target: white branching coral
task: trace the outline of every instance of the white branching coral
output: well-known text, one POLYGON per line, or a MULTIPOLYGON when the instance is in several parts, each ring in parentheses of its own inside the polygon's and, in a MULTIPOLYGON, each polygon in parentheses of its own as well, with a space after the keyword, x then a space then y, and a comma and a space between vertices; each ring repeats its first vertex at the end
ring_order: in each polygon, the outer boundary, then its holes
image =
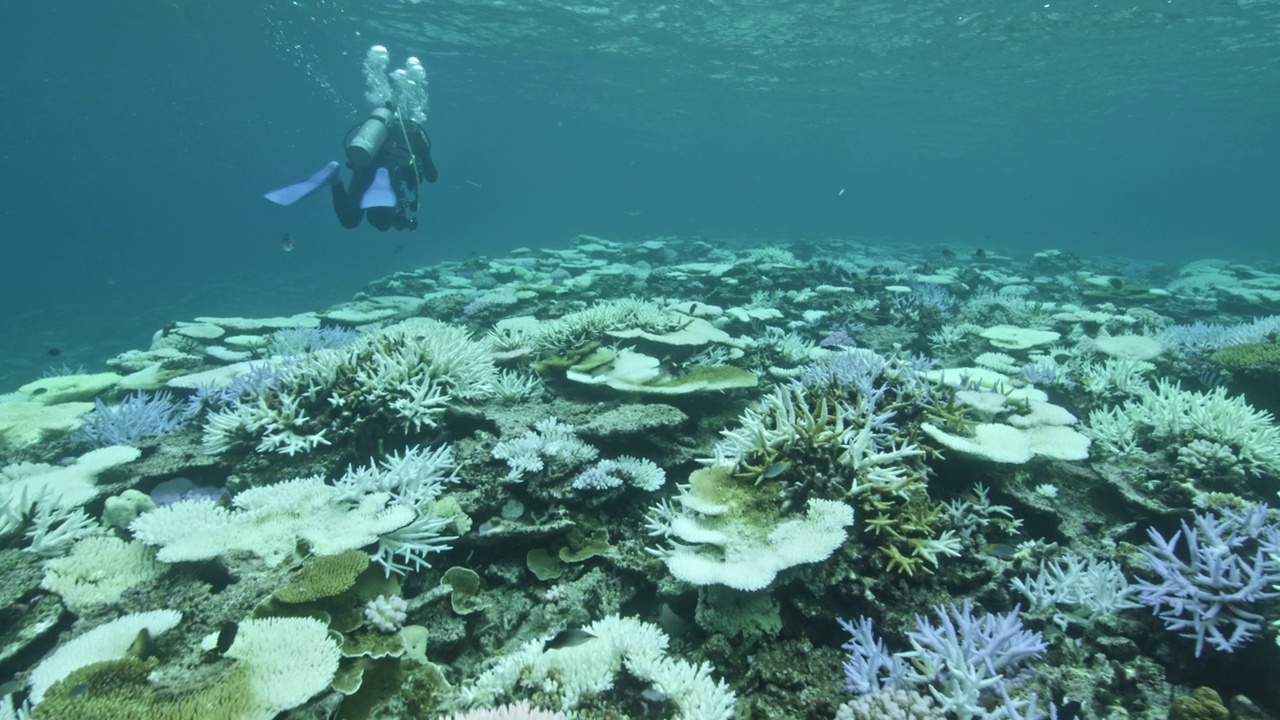
POLYGON ((1010 584, 1011 588, 1023 594, 1030 604, 1028 612, 1050 614, 1054 623, 1065 631, 1070 623, 1088 624, 1096 616, 1141 607, 1137 599, 1137 589, 1130 585, 1118 564, 1107 560, 1067 553, 1061 559, 1048 562, 1042 561, 1036 574, 1013 579, 1010 584))
POLYGON ((666 476, 662 468, 650 460, 628 456, 621 456, 615 459, 602 460, 578 475, 572 483, 574 489, 604 490, 619 487, 628 482, 635 487, 652 492, 658 490, 665 484, 666 476))
POLYGON ((525 475, 542 472, 550 464, 550 472, 557 474, 568 471, 596 458, 599 453, 596 449, 578 438, 574 427, 551 416, 535 423, 532 429, 517 437, 497 443, 491 451, 492 458, 505 461, 509 468, 507 479, 512 482, 522 482, 525 475))
POLYGON ((507 370, 501 370, 493 382, 493 397, 498 401, 512 404, 538 397, 544 392, 545 388, 543 381, 536 375, 528 374, 507 370))
MULTIPOLYGON (((1160 441, 1177 440, 1184 444, 1198 439, 1219 445, 1214 449, 1215 463, 1221 464, 1224 459, 1223 450, 1228 450, 1234 457, 1235 472, 1261 473, 1280 477, 1280 430, 1270 413, 1252 408, 1242 396, 1229 397, 1225 388, 1220 387, 1205 393, 1182 390, 1178 384, 1159 380, 1154 388, 1144 388, 1137 397, 1109 410, 1095 410, 1090 415, 1088 433, 1104 448, 1119 455, 1139 446, 1144 438, 1160 441)), ((1179 443, 1164 443, 1175 448, 1179 443)))
POLYGON ((4 538, 15 534, 25 526, 34 503, 34 499, 30 496, 30 489, 26 487, 18 488, 8 484, 0 484, 0 538, 4 538))
POLYGON ((1155 365, 1145 360, 1127 358, 1108 358, 1101 362, 1090 362, 1083 365, 1078 372, 1081 387, 1090 394, 1096 397, 1128 397, 1140 394, 1149 387, 1145 375, 1155 369, 1155 365))
POLYGON ((294 455, 343 439, 371 423, 380 423, 408 432, 434 427, 451 402, 485 399, 493 394, 499 377, 487 343, 473 340, 465 329, 427 318, 413 318, 365 335, 340 348, 324 349, 298 356, 283 369, 277 387, 210 414, 203 429, 205 451, 215 455, 239 447, 254 447, 259 451, 294 455))
POLYGON ((649 301, 631 298, 599 302, 585 309, 569 313, 541 324, 530 339, 533 348, 541 353, 552 354, 572 349, 601 338, 607 331, 637 329, 653 332, 664 332, 677 329, 690 319, 686 316, 668 311, 649 301))
POLYGON ((31 544, 24 550, 46 558, 53 558, 65 555, 75 543, 96 533, 100 528, 97 522, 82 509, 68 510, 49 503, 39 503, 30 527, 26 535, 31 544))
POLYGON ((521 702, 489 708, 474 709, 463 713, 456 713, 447 720, 566 720, 566 716, 559 712, 548 712, 532 707, 526 700, 521 702))
POLYGON ((891 412, 879 413, 869 401, 854 404, 842 399, 812 398, 804 386, 788 382, 743 411, 736 428, 724 430, 711 458, 700 460, 705 464, 730 468, 740 473, 763 477, 776 459, 794 457, 800 451, 815 451, 827 454, 850 471, 851 483, 849 492, 856 494, 876 485, 892 487, 903 484, 914 471, 908 461, 923 457, 924 451, 913 443, 897 436, 891 412))
POLYGON ((586 699, 607 692, 623 671, 660 692, 674 707, 676 720, 727 720, 732 717, 736 698, 729 686, 712 678, 712 668, 706 663, 695 664, 667 656, 668 637, 656 626, 631 618, 622 618, 615 615, 601 619, 583 629, 594 638, 573 647, 546 649, 546 637, 530 640, 513 653, 499 657, 492 667, 462 689, 461 697, 468 706, 483 707, 526 693, 535 692, 559 702, 561 711, 571 712, 586 699))
POLYGON ((372 493, 389 492, 395 501, 417 508, 442 493, 447 484, 457 482, 457 471, 450 446, 442 445, 431 451, 414 445, 401 454, 393 452, 380 462, 371 460, 369 464, 354 468, 349 467, 345 474, 335 483, 335 498, 350 502, 372 493))

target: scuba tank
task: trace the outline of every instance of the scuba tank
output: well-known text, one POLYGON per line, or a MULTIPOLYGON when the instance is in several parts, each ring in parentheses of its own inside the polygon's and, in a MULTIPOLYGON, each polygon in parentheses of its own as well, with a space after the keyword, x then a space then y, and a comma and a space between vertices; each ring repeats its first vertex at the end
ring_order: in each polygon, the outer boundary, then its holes
POLYGON ((351 167, 360 168, 369 165, 378 154, 389 135, 389 124, 395 116, 394 110, 388 106, 382 106, 372 111, 370 115, 359 127, 345 146, 346 154, 351 167))

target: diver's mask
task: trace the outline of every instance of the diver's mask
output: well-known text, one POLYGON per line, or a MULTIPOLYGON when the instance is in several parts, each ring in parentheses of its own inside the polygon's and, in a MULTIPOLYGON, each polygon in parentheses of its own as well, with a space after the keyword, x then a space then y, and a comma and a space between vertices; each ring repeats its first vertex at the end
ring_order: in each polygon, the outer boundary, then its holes
POLYGON ((390 133, 390 125, 396 114, 390 106, 382 106, 373 110, 368 118, 364 121, 346 144, 345 148, 350 167, 361 168, 368 166, 377 156, 390 133))

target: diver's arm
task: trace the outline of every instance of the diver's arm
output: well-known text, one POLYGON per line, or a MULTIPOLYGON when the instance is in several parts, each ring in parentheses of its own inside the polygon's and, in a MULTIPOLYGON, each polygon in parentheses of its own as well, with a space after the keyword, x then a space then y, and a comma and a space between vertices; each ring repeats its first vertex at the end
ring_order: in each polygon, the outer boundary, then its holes
POLYGON ((418 156, 421 167, 422 177, 430 183, 435 183, 438 178, 438 171, 432 160, 429 147, 423 153, 418 156))
POLYGON ((412 123, 413 131, 409 133, 409 139, 412 151, 419 165, 419 176, 428 182, 435 183, 438 178, 438 172, 430 156, 431 144, 429 138, 419 124, 412 123))

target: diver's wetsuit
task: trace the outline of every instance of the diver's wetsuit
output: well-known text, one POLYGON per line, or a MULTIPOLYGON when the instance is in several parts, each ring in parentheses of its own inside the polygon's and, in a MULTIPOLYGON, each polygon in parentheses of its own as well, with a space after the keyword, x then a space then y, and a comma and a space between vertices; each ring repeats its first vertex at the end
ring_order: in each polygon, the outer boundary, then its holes
POLYGON ((417 226, 418 192, 422 179, 434 184, 439 176, 430 156, 431 143, 424 130, 416 123, 409 121, 402 125, 399 118, 388 127, 389 133, 374 161, 365 167, 354 170, 350 183, 346 188, 336 174, 331 184, 334 209, 341 224, 349 230, 358 226, 365 212, 360 206, 365 192, 372 183, 379 167, 387 168, 397 200, 397 207, 373 207, 366 210, 369 223, 383 232, 390 228, 414 230, 417 226), (407 133, 409 146, 404 145, 407 133), (416 158, 416 165, 411 161, 416 158))

